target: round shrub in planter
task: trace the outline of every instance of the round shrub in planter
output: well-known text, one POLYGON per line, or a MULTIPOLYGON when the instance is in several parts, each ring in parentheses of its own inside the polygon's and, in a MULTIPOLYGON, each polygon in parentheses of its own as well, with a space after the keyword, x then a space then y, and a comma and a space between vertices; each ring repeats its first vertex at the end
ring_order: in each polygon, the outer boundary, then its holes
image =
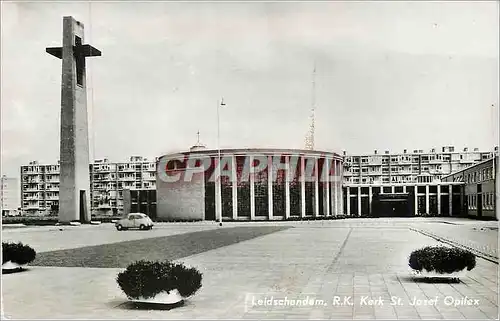
POLYGON ((202 274, 196 268, 189 268, 181 264, 177 264, 167 261, 160 262, 156 261, 146 261, 142 260, 130 264, 124 271, 119 273, 116 280, 120 288, 127 296, 129 300, 139 303, 156 303, 170 305, 180 304, 183 300, 195 294, 201 287, 202 274))
POLYGON ((24 270, 24 266, 34 260, 36 256, 36 251, 28 245, 24 245, 21 243, 6 242, 2 242, 2 273, 9 273, 18 272, 24 270))
POLYGON ((472 270, 476 265, 476 256, 470 251, 458 248, 442 246, 428 246, 421 249, 416 250, 412 252, 409 258, 409 266, 419 275, 427 277, 441 277, 456 278, 465 275, 466 272, 472 270))

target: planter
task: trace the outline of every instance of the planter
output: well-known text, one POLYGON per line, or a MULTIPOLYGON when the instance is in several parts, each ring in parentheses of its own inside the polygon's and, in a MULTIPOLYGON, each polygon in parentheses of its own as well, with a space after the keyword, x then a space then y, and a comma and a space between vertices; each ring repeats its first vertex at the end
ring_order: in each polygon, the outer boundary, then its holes
POLYGON ((5 274, 20 272, 25 270, 25 265, 21 265, 14 262, 9 261, 7 262, 2 264, 2 273, 5 274))
POLYGON ((448 273, 439 273, 435 271, 428 271, 425 269, 421 270, 423 271, 411 270, 411 271, 413 275, 417 277, 428 278, 450 279, 457 279, 461 278, 466 277, 468 271, 467 268, 463 268, 465 269, 456 272, 448 273))
POLYGON ((148 298, 141 297, 137 298, 128 298, 130 302, 138 303, 153 304, 174 305, 182 302, 184 299, 179 293, 177 289, 175 289, 168 292, 166 291, 161 292, 152 297, 148 298))
POLYGON ((2 273, 11 273, 23 271, 25 270, 25 266, 34 260, 36 256, 36 251, 29 246, 21 243, 6 242, 2 242, 2 273))
POLYGON ((432 279, 454 279, 455 281, 462 277, 465 277, 468 271, 472 270, 476 265, 476 259, 474 254, 470 251, 458 248, 442 246, 428 246, 412 252, 409 258, 409 266, 412 270, 414 276, 432 279))
POLYGON ((136 304, 136 307, 140 306, 152 308, 171 308, 183 305, 185 299, 194 295, 201 286, 202 275, 196 268, 188 268, 182 264, 178 264, 167 261, 149 261, 141 260, 131 264, 123 271, 119 273, 116 280, 119 286, 127 297, 129 302, 136 304))

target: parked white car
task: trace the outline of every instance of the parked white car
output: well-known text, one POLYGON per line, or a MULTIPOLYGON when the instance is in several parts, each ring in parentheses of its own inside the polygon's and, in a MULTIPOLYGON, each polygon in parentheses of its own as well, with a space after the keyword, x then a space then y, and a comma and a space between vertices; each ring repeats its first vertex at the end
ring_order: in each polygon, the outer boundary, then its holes
POLYGON ((154 224, 152 220, 146 215, 142 213, 130 213, 125 217, 115 222, 115 226, 118 231, 134 228, 139 228, 137 229, 144 230, 151 229, 154 224))

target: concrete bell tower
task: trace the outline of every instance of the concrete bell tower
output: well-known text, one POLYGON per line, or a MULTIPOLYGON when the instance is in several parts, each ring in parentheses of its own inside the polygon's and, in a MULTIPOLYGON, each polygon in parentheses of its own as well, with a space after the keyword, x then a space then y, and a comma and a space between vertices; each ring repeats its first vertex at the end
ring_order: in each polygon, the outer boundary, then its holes
POLYGON ((101 52, 88 44, 84 45, 84 25, 70 16, 63 17, 63 38, 62 47, 56 47, 46 48, 46 52, 62 60, 61 111, 60 154, 59 220, 60 223, 68 223, 72 221, 79 221, 86 224, 91 221, 90 206, 89 151, 87 101, 85 57, 101 56, 101 52))

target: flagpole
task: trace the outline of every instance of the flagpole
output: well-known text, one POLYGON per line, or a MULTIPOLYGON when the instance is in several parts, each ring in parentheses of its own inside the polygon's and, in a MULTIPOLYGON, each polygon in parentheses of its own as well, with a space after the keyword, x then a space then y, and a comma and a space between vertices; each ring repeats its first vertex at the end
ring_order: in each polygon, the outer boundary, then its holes
POLYGON ((219 111, 221 102, 220 103, 218 99, 217 102, 217 146, 218 154, 217 175, 217 182, 216 180, 218 190, 217 197, 218 210, 219 220, 219 226, 222 226, 222 201, 221 194, 222 192, 220 175, 221 173, 220 165, 221 161, 220 138, 220 115, 219 111))

